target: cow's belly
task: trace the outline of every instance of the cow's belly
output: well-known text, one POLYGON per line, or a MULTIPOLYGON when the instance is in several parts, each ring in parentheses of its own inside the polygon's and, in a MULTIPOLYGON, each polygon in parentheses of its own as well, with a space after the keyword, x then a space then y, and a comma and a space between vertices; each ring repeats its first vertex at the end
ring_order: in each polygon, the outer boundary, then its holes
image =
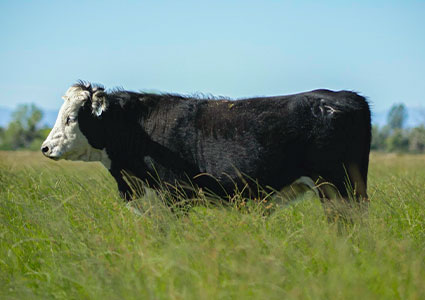
POLYGON ((248 176, 252 176, 256 175, 262 149, 254 138, 242 136, 234 140, 209 138, 204 140, 198 144, 195 163, 198 165, 200 172, 208 174, 222 181, 232 178, 233 179, 240 177, 240 174, 244 174, 248 176))

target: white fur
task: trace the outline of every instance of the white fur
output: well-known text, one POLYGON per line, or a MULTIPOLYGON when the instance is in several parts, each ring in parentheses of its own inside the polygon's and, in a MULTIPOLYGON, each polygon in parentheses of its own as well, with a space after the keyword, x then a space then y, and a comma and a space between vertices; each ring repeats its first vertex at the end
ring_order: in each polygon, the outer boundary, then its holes
POLYGON ((328 105, 323 106, 326 108, 327 108, 330 114, 339 113, 340 111, 328 105))
POLYGON ((54 126, 46 140, 45 140, 41 148, 46 147, 50 149, 44 154, 50 158, 55 159, 80 160, 83 161, 100 161, 106 168, 110 169, 111 162, 104 148, 101 150, 92 147, 85 136, 80 130, 78 123, 78 112, 90 95, 89 92, 77 87, 71 87, 62 98, 65 100, 60 110, 54 126), (66 124, 68 116, 72 120, 66 124))

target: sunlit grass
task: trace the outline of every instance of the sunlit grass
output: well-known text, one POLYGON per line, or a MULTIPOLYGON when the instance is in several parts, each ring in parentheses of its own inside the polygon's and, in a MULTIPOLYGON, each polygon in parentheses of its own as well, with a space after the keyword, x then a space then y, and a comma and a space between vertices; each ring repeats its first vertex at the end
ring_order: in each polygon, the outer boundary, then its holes
POLYGON ((198 206, 182 213, 171 212, 152 191, 134 204, 140 208, 141 216, 131 212, 117 195, 115 182, 101 165, 89 163, 51 162, 37 154, 22 152, 0 152, 0 299, 221 299, 425 299, 425 156, 372 155, 369 182, 371 201, 369 213, 358 221, 341 229, 337 224, 327 222, 319 200, 310 192, 303 201, 298 201, 267 216, 261 207, 248 203, 246 208, 241 208, 239 202, 229 206, 198 206))

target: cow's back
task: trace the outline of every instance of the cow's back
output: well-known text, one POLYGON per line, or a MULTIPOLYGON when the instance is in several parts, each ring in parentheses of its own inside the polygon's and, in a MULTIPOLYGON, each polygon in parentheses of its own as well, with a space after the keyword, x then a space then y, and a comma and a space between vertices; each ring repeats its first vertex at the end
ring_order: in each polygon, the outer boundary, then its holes
MULTIPOLYGON (((202 173, 207 173, 220 181, 222 185, 231 187, 243 177, 254 179, 261 185, 279 189, 302 176, 310 176, 333 170, 337 164, 351 160, 357 160, 356 156, 368 154, 368 150, 364 150, 371 128, 360 128, 365 124, 370 124, 370 116, 366 101, 355 93, 347 92, 333 92, 325 90, 320 90, 288 96, 259 98, 234 101, 202 101, 193 112, 192 139, 186 141, 186 151, 202 173)), ((179 139, 184 141, 184 136, 175 135, 179 139)))

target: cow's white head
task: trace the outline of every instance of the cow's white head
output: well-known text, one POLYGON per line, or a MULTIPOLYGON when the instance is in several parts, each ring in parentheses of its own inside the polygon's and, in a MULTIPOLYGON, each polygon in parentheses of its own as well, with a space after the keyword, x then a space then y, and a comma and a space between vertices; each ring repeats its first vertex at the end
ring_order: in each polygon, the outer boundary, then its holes
MULTIPOLYGON (((107 104, 106 95, 103 88, 93 86, 81 82, 75 85, 71 86, 63 97, 64 102, 60 109, 57 119, 54 126, 46 140, 42 143, 41 151, 46 157, 57 160, 61 159, 89 161, 101 161, 108 169, 110 166, 110 162, 104 149, 98 146, 93 145, 93 141, 89 141, 86 135, 81 131, 79 123, 86 119, 90 118, 92 122, 100 123, 99 118, 107 108, 107 104)), ((93 126, 92 130, 99 130, 98 126, 93 126)))

